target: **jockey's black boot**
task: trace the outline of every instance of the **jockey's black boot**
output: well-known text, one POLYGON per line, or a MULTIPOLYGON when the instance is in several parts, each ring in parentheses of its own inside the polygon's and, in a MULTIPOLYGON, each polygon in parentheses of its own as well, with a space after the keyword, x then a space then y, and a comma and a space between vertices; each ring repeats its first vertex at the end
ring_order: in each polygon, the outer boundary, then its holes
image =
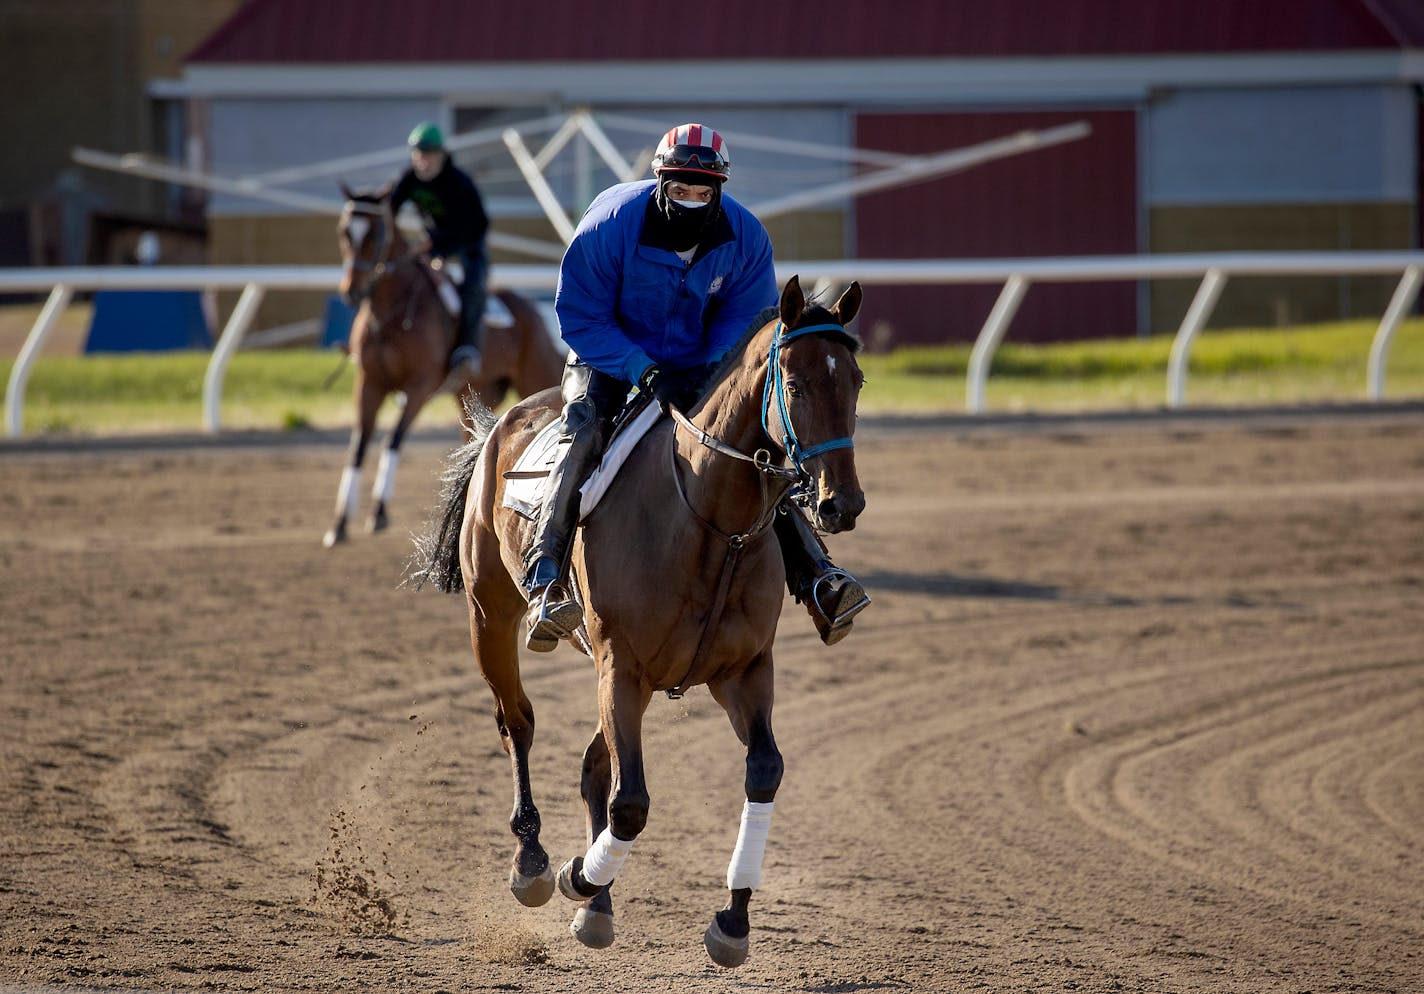
POLYGON ((458 374, 471 379, 478 375, 482 367, 482 354, 479 347, 480 318, 470 321, 462 311, 456 342, 449 359, 449 370, 452 375, 458 374))
POLYGON ((533 651, 552 652, 560 639, 569 637, 582 624, 583 611, 567 580, 567 566, 580 506, 580 488, 601 457, 602 427, 586 400, 569 404, 564 413, 564 438, 568 439, 568 452, 548 479, 532 545, 526 557, 525 589, 530 606, 526 619, 526 647, 533 651))
POLYGON ((798 507, 784 503, 775 520, 775 530, 785 561, 788 587, 797 601, 804 604, 823 643, 832 646, 849 634, 854 618, 870 603, 870 599, 859 582, 847 572, 835 566, 829 559, 827 550, 798 507))

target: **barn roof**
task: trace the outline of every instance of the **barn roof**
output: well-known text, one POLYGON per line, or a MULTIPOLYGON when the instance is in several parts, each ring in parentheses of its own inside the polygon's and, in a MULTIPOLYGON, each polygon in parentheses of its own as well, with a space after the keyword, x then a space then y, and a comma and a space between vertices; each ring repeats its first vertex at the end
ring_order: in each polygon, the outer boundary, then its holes
POLYGON ((1424 49, 1424 4, 1411 0, 997 0, 841 0, 834 4, 804 0, 720 0, 717 4, 682 8, 695 14, 696 26, 668 27, 669 3, 640 0, 604 4, 578 0, 501 0, 341 0, 250 0, 189 55, 189 64, 290 63, 608 61, 652 59, 808 59, 1083 56, 1424 49))

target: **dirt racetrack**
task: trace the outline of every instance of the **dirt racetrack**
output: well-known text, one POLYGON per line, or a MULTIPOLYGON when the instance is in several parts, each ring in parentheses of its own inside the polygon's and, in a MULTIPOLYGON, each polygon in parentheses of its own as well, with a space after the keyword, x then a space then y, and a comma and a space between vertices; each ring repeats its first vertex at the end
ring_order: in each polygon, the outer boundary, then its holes
MULTIPOLYGON (((827 650, 789 600, 779 635, 776 732, 787 766, 753 914, 752 958, 737 972, 713 967, 702 948, 701 931, 721 903, 741 802, 742 754, 722 713, 701 687, 679 703, 656 697, 646 719, 652 818, 614 889, 618 940, 609 951, 585 950, 568 935, 569 901, 526 910, 507 893, 511 788, 484 685, 473 669, 460 599, 397 586, 414 530, 430 508, 448 437, 414 439, 401 466, 391 531, 321 549, 343 453, 336 438, 7 445, 0 457, 0 992, 55 989, 307 992, 577 991, 1424 992, 1424 408, 1408 405, 1374 413, 921 422, 862 419, 857 451, 869 505, 858 529, 831 541, 839 560, 862 577, 876 600, 847 642, 827 650)), ((583 850, 578 761, 594 725, 592 669, 571 648, 524 660, 539 723, 533 767, 546 844, 557 861, 583 850)))

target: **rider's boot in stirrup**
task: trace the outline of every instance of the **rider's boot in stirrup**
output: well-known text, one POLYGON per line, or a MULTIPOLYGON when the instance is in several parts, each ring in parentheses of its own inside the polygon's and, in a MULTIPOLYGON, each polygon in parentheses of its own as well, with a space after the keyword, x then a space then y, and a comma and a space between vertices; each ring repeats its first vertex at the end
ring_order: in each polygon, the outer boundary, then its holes
POLYGON ((849 634, 854 618, 870 604, 870 599, 859 582, 847 572, 837 567, 829 560, 827 551, 798 508, 788 505, 776 517, 775 528, 786 566, 788 586, 797 601, 804 604, 823 643, 833 646, 849 634))
POLYGON ((478 320, 472 321, 467 314, 462 312, 457 330, 456 341, 449 360, 449 374, 451 378, 473 379, 479 375, 482 369, 482 354, 480 348, 481 328, 478 320))
MULTIPOLYGON (((583 622, 583 610, 567 580, 567 563, 579 511, 579 489, 599 457, 599 424, 590 416, 581 424, 568 426, 574 432, 568 453, 550 477, 536 526, 535 539, 527 557, 524 584, 530 607, 526 616, 525 646, 533 651, 551 652, 561 639, 570 637, 583 622)), ((571 404, 565 415, 565 422, 582 420, 586 404, 571 404)))

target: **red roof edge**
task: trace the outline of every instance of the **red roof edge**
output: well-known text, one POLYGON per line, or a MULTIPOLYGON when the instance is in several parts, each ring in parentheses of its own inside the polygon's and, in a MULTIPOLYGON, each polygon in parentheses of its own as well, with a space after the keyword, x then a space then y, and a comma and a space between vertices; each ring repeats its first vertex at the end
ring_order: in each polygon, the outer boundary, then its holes
POLYGON ((271 0, 245 0, 244 4, 215 30, 188 52, 183 61, 202 61, 215 50, 221 50, 231 35, 242 33, 247 23, 260 16, 262 9, 270 4, 271 0))

